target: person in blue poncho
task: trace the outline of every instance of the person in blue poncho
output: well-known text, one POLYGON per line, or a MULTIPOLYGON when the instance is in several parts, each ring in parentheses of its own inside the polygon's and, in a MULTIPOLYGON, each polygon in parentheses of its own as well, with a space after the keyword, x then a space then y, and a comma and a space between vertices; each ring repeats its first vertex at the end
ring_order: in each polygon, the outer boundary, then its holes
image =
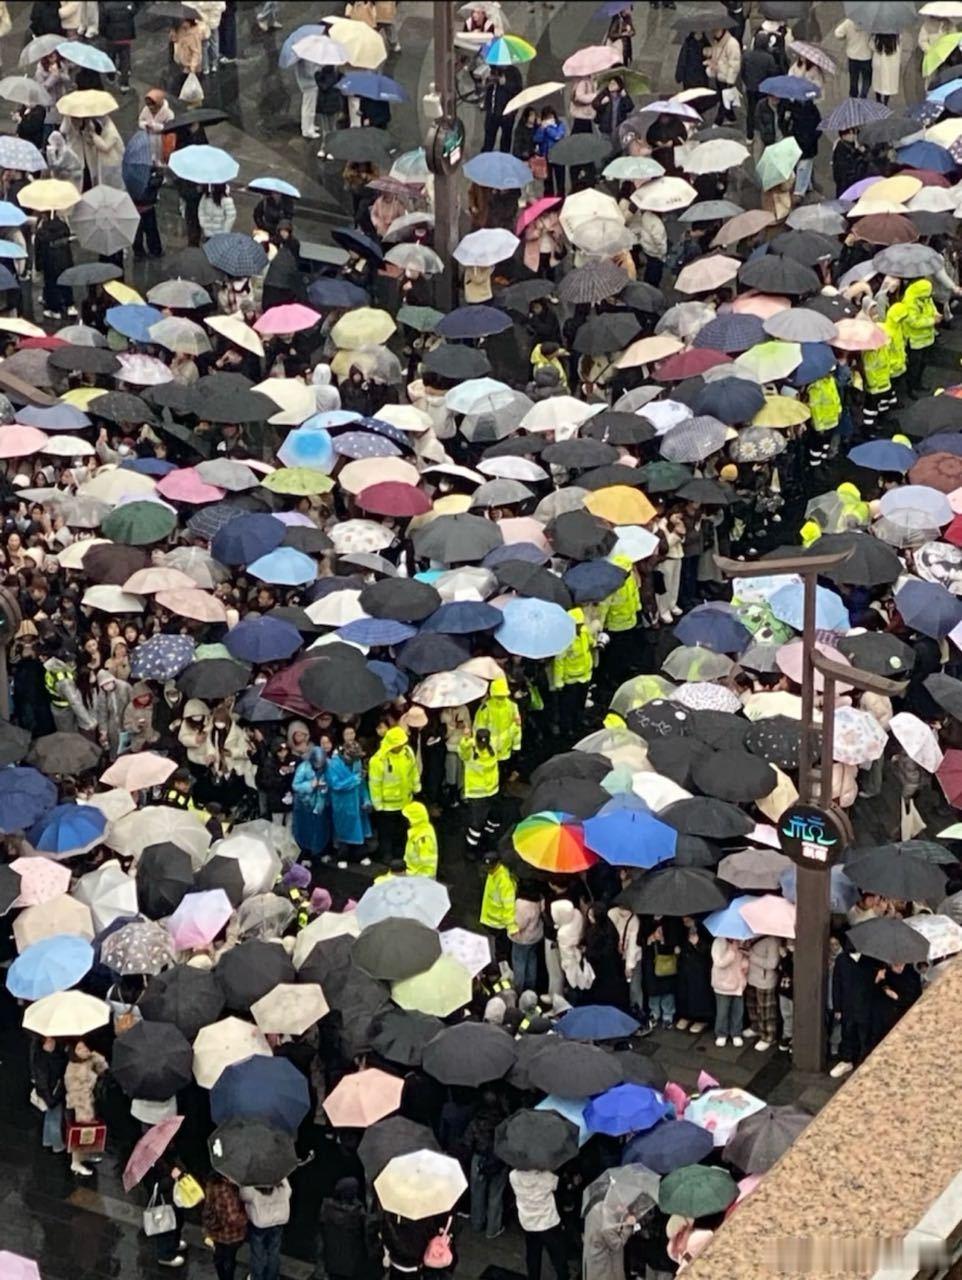
POLYGON ((295 771, 292 784, 293 800, 292 834, 302 851, 314 857, 324 855, 330 842, 330 819, 327 775, 327 756, 320 747, 312 747, 295 771))
MULTIPOLYGON (((340 747, 333 752, 327 764, 326 779, 329 792, 334 844, 339 855, 343 855, 347 846, 350 852, 363 848, 372 831, 369 815, 370 798, 365 777, 363 754, 356 741, 356 732, 350 725, 344 728, 344 739, 340 747)), ((360 865, 370 865, 370 858, 363 857, 360 865)))

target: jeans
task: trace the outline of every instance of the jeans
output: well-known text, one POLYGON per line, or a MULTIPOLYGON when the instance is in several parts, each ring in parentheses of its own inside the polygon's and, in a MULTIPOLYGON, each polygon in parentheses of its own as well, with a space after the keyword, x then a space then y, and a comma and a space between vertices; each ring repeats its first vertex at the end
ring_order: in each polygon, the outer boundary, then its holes
POLYGON ((848 63, 850 82, 849 97, 867 97, 870 89, 872 74, 872 64, 871 59, 863 60, 856 60, 849 58, 848 63))
POLYGON ((110 44, 108 51, 117 68, 118 79, 121 86, 129 86, 131 66, 131 42, 110 44))
POLYGON ((486 1157, 474 1153, 471 1160, 470 1173, 470 1217, 472 1229, 478 1233, 484 1232, 489 1240, 500 1234, 503 1226, 503 1202, 508 1173, 507 1166, 501 1165, 492 1172, 484 1171, 486 1157))
POLYGON ((218 67, 220 54, 220 33, 219 26, 211 29, 208 38, 203 41, 202 50, 202 74, 207 74, 216 71, 218 67))
POLYGON ((794 194, 801 197, 806 195, 811 188, 814 165, 814 157, 800 159, 796 167, 794 194))
POLYGON ((649 1009, 652 1021, 656 1023, 660 1021, 667 1025, 674 1022, 676 1009, 676 1000, 674 992, 669 992, 659 995, 650 995, 648 999, 649 1009))
POLYGON ((559 1224, 544 1231, 524 1231, 527 1280, 541 1280, 541 1272, 542 1254, 544 1250, 548 1252, 557 1280, 568 1280, 567 1256, 564 1235, 559 1224))
POLYGON ((782 1041, 792 1040, 794 1028, 794 1005, 793 998, 779 994, 778 1003, 782 1026, 782 1041))
POLYGON ((537 955, 537 943, 527 944, 512 942, 511 947, 511 959, 514 983, 519 993, 528 990, 537 990, 537 976, 538 972, 537 955))
POLYGON ((62 1153, 65 1149, 65 1145, 63 1132, 64 1112, 63 1103, 48 1108, 43 1114, 42 1129, 42 1145, 55 1153, 62 1153))
POLYGON ((280 1270, 281 1243, 283 1230, 282 1226, 259 1228, 251 1224, 248 1228, 248 1241, 250 1252, 250 1280, 279 1280, 280 1270))
POLYGON ((213 1253, 214 1267, 218 1280, 234 1280, 237 1256, 240 1247, 240 1243, 230 1244, 215 1243, 213 1253))
POLYGON ((716 992, 716 1002, 715 1033, 716 1037, 740 1036, 742 1032, 744 1013, 744 1000, 742 995, 729 995, 716 992))

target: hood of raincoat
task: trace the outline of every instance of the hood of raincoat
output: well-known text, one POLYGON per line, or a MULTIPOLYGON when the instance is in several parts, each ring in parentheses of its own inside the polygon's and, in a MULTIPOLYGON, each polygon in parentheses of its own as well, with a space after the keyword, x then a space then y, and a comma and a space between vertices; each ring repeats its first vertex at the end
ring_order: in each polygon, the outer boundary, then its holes
POLYGON ((630 557, 622 553, 618 553, 609 557, 610 562, 630 573, 633 568, 633 562, 630 557))
POLYGON ((398 749, 404 746, 408 743, 408 735, 405 729, 399 726, 395 726, 387 730, 382 741, 382 746, 387 750, 393 750, 398 749))
POLYGON ((429 817, 427 809, 423 803, 416 801, 412 801, 401 810, 403 816, 408 822, 412 828, 429 824, 429 817))
POLYGON ((931 299, 933 291, 931 281, 920 278, 907 287, 903 296, 903 300, 910 308, 918 306, 931 299))
POLYGON ((568 616, 575 622, 576 626, 582 625, 585 621, 584 610, 576 606, 567 610, 568 616))
POLYGON ((497 677, 491 683, 489 689, 489 696, 496 697, 508 697, 510 693, 507 680, 503 677, 497 677))

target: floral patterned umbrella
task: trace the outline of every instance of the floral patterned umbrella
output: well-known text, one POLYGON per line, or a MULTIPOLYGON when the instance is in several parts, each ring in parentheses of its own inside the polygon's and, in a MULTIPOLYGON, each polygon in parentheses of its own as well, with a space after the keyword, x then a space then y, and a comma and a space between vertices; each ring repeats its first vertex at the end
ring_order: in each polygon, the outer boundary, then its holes
POLYGON ((869 763, 881 757, 888 739, 879 722, 868 712, 849 707, 838 707, 835 715, 834 760, 843 764, 858 765, 869 763))

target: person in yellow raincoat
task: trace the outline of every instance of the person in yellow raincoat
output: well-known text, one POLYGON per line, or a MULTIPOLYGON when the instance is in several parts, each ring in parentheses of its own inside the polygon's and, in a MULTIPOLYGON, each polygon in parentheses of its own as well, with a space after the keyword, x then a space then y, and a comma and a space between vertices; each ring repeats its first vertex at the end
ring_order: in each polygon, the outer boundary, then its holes
POLYGON ((408 828, 404 854, 404 861, 408 874, 436 878, 438 867, 438 844, 436 832, 430 820, 426 806, 418 801, 412 801, 403 808, 402 815, 408 823, 408 828))
POLYGON ((864 381, 865 399, 863 413, 863 421, 867 431, 873 434, 879 415, 891 408, 895 401, 892 395, 891 368, 891 340, 888 336, 888 329, 879 322, 878 307, 873 298, 866 298, 862 304, 862 316, 884 330, 888 339, 883 346, 873 349, 866 349, 861 352, 861 362, 864 381))
POLYGON ((575 636, 567 648, 551 660, 549 668, 549 685, 556 694, 557 704, 557 720, 559 732, 568 739, 580 737, 583 724, 585 707, 590 684, 593 677, 596 646, 597 642, 586 622, 584 611, 577 606, 566 611, 575 624, 575 636))
POLYGON ((906 308, 906 313, 901 323, 907 350, 907 388, 910 396, 917 397, 922 391, 922 377, 925 359, 925 351, 934 344, 937 325, 940 317, 932 298, 933 291, 931 280, 921 279, 910 283, 904 291, 902 300, 906 308))
POLYGON ((370 759, 368 780, 373 812, 373 824, 377 834, 381 860, 388 861, 401 851, 402 824, 401 812, 421 788, 420 775, 416 758, 409 744, 407 731, 398 725, 386 731, 378 749, 370 759))
POLYGON ((468 826, 466 836, 466 857, 476 858, 483 834, 493 839, 498 829, 498 820, 492 806, 498 795, 500 786, 499 764, 488 729, 479 728, 473 736, 464 736, 459 743, 459 755, 463 769, 462 788, 468 811, 468 826))
POLYGON ((484 927, 501 935, 497 942, 506 946, 506 931, 515 927, 516 880, 497 852, 490 852, 483 857, 486 873, 479 921, 484 927))
POLYGON ((892 383, 892 399, 897 406, 899 398, 900 380, 905 376, 907 368, 907 357, 906 342, 903 326, 909 310, 903 300, 892 304, 887 311, 882 325, 889 337, 889 370, 892 383))
POLYGON ((504 677, 496 677, 490 684, 488 695, 480 704, 474 716, 473 726, 475 733, 481 728, 489 730, 493 750, 498 762, 503 763, 521 748, 522 724, 520 712, 515 701, 511 698, 508 682, 504 677))
POLYGON ((642 633, 637 630, 637 622, 641 604, 638 578, 633 561, 626 554, 615 554, 610 557, 612 563, 625 571, 626 576, 621 585, 601 602, 601 626, 609 638, 604 661, 598 672, 608 701, 615 690, 641 662, 640 645, 642 633))

